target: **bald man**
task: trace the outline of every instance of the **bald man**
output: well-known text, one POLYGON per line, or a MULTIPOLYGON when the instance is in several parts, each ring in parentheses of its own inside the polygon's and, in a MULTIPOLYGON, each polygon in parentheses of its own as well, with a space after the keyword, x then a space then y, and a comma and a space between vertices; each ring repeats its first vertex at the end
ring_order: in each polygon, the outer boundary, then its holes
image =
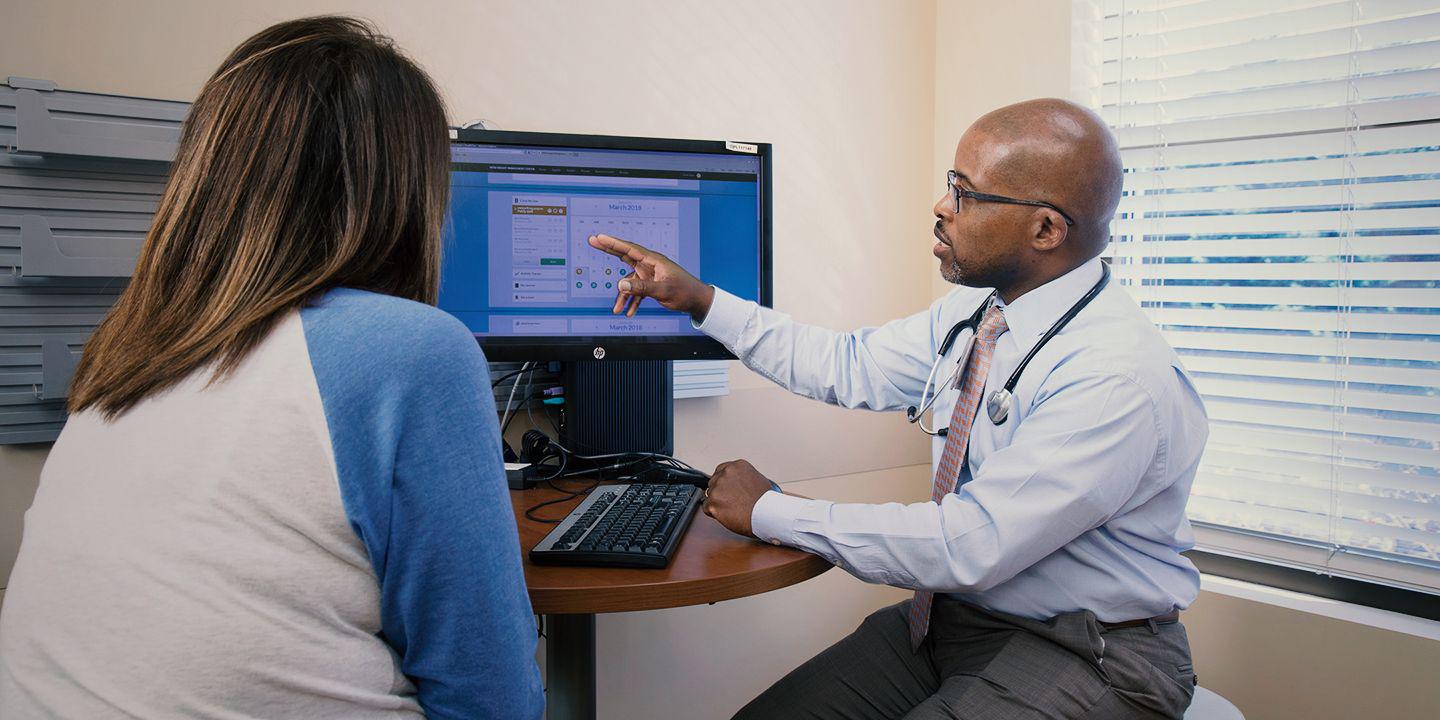
POLYGON ((947 427, 934 441, 936 473, 930 503, 840 504, 783 494, 743 459, 719 465, 711 478, 705 511, 735 532, 817 553, 863 580, 916 590, 911 600, 872 613, 854 632, 789 674, 741 710, 736 718, 1181 718, 1195 683, 1186 636, 1177 614, 1198 595, 1199 573, 1181 553, 1194 544, 1184 507, 1207 434, 1205 411, 1177 356, 1099 259, 1122 191, 1122 168, 1114 139, 1098 116, 1067 101, 1045 99, 1005 107, 980 118, 959 140, 945 193, 935 202, 935 253, 942 277, 959 286, 924 311, 879 327, 841 333, 807 326, 704 284, 660 254, 610 236, 595 236, 590 243, 629 262, 636 271, 621 287, 614 311, 633 313, 645 296, 684 313, 754 370, 796 393, 847 407, 890 410, 921 406, 933 368, 938 395, 931 420, 947 427), (975 323, 948 346, 943 342, 950 330, 969 318, 975 323), (1024 369, 1006 396, 1007 381, 1024 362, 1024 369))

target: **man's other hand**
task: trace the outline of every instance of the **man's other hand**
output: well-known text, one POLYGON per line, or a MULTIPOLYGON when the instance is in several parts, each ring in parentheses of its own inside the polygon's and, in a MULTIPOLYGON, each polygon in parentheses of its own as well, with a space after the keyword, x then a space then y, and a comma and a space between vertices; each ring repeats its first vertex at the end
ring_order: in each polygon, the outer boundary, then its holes
POLYGON ((593 247, 621 259, 633 269, 631 276, 618 282, 619 292, 612 312, 616 314, 623 312, 633 318, 642 300, 647 297, 653 298, 665 308, 688 314, 698 323, 703 321, 714 299, 714 288, 703 283, 666 256, 637 244, 604 234, 588 237, 589 244, 593 247))
POLYGON ((771 481, 756 470, 748 461, 742 459, 723 463, 717 466, 710 479, 703 511, 734 533, 753 537, 751 518, 754 507, 764 493, 772 489, 771 481))

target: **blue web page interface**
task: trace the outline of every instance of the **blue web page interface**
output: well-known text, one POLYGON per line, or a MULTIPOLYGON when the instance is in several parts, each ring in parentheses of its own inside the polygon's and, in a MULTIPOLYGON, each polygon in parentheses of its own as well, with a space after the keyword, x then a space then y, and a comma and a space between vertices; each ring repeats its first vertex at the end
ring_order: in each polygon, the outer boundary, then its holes
POLYGON ((753 156, 695 153, 452 143, 451 210, 445 233, 439 304, 481 337, 562 336, 699 336, 687 317, 646 300, 633 319, 611 314, 619 282, 632 271, 623 261, 589 247, 588 237, 602 232, 666 254, 700 279, 746 299, 759 298, 761 237, 760 158, 753 156))

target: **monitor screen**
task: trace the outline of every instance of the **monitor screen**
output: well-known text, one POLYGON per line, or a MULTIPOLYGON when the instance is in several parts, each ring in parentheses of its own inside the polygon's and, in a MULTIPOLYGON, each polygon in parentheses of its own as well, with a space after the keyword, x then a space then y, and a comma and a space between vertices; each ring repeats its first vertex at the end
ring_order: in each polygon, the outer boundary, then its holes
POLYGON ((494 360, 728 358, 725 349, 692 327, 689 316, 666 310, 647 299, 632 318, 612 314, 618 283, 632 271, 624 262, 588 246, 588 237, 603 232, 668 255, 697 277, 739 296, 770 304, 769 145, 740 146, 719 142, 460 130, 452 143, 451 210, 446 229, 439 305, 466 324, 494 360))

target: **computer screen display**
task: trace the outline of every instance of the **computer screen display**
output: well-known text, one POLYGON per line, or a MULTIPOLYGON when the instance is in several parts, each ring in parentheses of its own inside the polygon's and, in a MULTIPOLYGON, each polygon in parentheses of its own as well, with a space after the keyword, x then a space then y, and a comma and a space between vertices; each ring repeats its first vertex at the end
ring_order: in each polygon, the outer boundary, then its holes
POLYGON ((769 304, 769 146, 751 145, 735 150, 720 142, 460 130, 452 143, 451 206, 446 229, 439 306, 468 325, 492 359, 589 359, 595 357, 661 359, 728 357, 723 348, 692 327, 689 317, 646 300, 634 317, 612 315, 618 283, 632 271, 626 263, 588 246, 588 237, 603 232, 668 255, 697 277, 739 296, 769 304))

